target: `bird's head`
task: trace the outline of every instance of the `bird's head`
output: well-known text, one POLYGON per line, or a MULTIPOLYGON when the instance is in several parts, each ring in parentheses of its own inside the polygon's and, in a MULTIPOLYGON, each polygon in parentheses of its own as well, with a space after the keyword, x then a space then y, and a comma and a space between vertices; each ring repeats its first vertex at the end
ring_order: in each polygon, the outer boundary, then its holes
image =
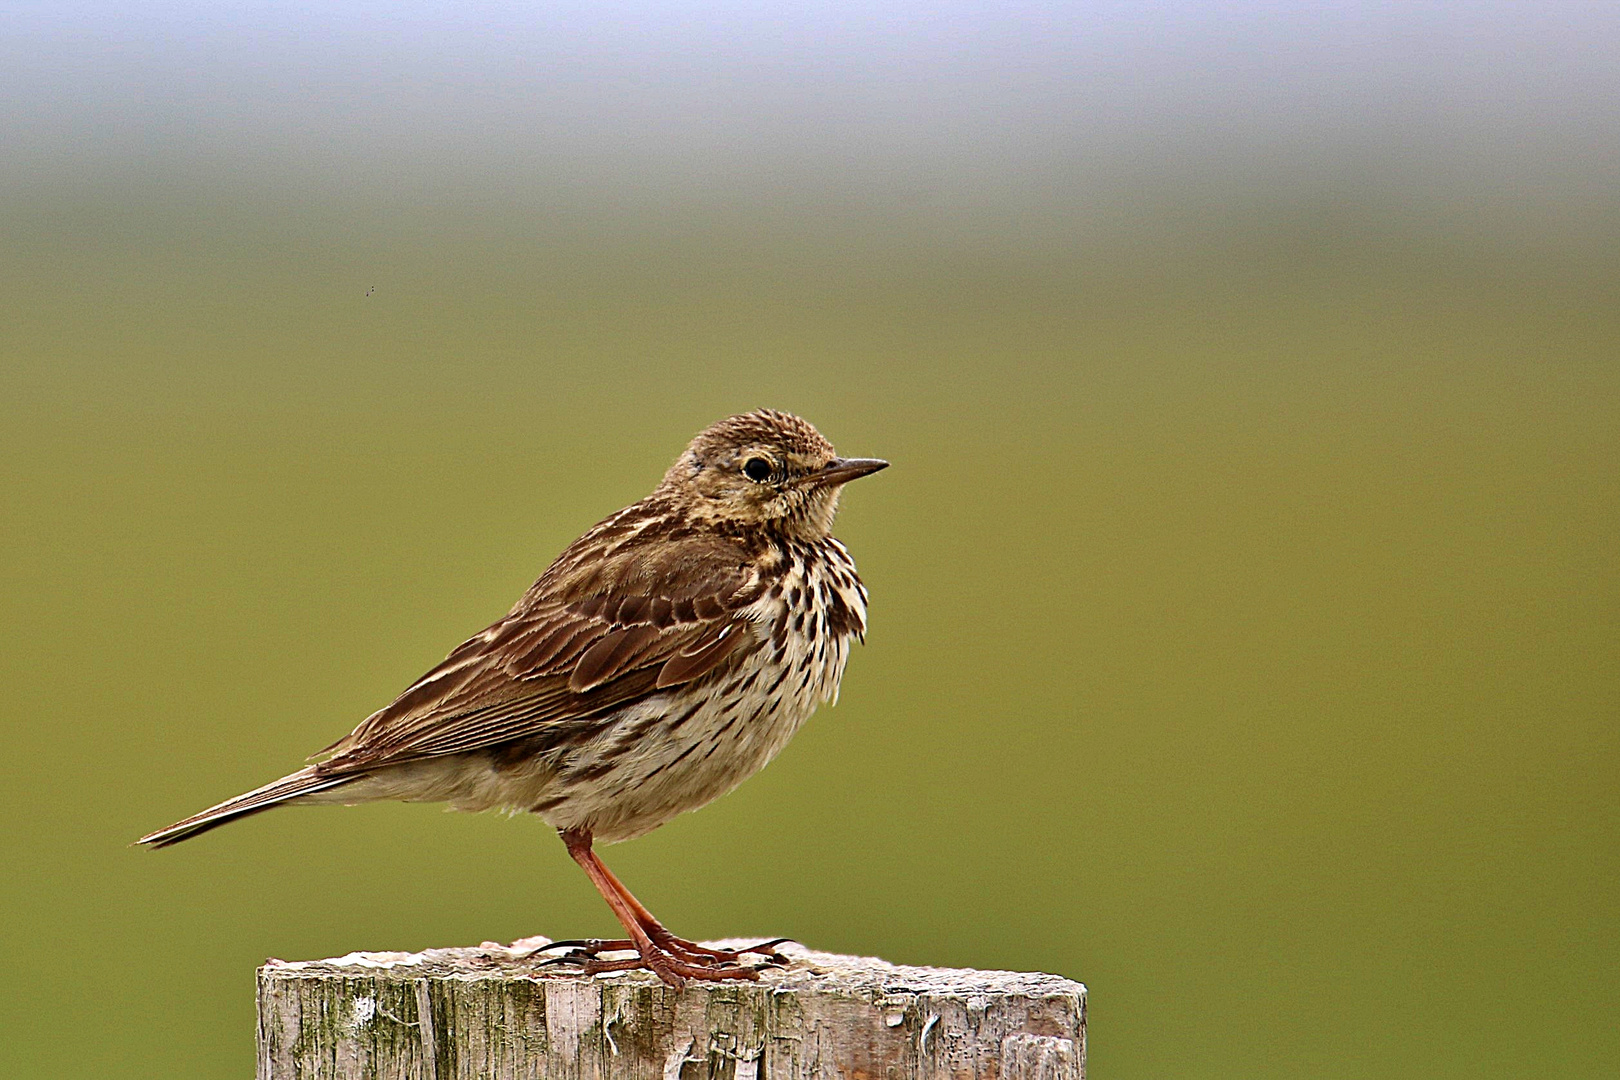
POLYGON ((667 472, 662 485, 696 517, 744 526, 775 527, 793 535, 816 540, 829 535, 840 491, 845 483, 887 467, 886 460, 838 457, 831 444, 805 419, 775 410, 760 410, 727 418, 700 432, 667 472))

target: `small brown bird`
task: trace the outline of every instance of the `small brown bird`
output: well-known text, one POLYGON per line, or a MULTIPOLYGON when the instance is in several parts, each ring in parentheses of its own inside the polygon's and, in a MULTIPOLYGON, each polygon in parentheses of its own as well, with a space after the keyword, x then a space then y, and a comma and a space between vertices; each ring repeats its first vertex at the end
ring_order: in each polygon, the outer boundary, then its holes
POLYGON ((667 931, 603 864, 591 844, 634 838, 729 791, 771 761, 820 703, 835 698, 853 638, 863 638, 868 596, 845 547, 829 534, 842 486, 887 466, 881 459, 841 458, 812 425, 794 415, 765 409, 725 419, 697 435, 649 496, 600 522, 567 548, 504 617, 454 650, 447 659, 325 751, 326 759, 144 837, 138 843, 160 848, 279 804, 332 805, 388 800, 448 802, 454 809, 528 811, 554 827, 629 935, 626 940, 569 942, 565 959, 589 972, 647 967, 672 986, 696 979, 759 978, 742 954, 774 958, 774 941, 736 952, 704 948, 667 931), (600 954, 622 951, 637 955, 613 960, 600 954))

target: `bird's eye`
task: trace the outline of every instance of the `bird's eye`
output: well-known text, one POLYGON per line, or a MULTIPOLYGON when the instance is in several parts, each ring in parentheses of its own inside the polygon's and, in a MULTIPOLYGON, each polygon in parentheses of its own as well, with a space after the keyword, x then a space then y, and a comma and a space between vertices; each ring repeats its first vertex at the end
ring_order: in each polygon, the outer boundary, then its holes
POLYGON ((750 457, 744 464, 742 470, 747 478, 757 483, 766 481, 771 475, 772 471, 771 463, 763 457, 750 457))

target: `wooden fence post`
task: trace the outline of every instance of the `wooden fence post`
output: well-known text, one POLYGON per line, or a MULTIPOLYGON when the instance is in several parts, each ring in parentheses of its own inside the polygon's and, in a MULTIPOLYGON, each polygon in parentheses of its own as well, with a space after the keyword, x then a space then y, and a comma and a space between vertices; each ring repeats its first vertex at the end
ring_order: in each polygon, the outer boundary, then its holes
POLYGON ((412 953, 353 953, 337 959, 303 962, 268 961, 258 972, 258 1080, 512 1080, 532 1078, 648 1077, 657 1080, 744 1080, 968 1078, 1011 1080, 1084 1080, 1086 987, 1046 974, 898 966, 879 960, 815 952, 790 944, 782 948, 793 962, 756 982, 697 983, 676 993, 643 971, 585 977, 564 968, 539 966, 523 955, 546 939, 412 953))

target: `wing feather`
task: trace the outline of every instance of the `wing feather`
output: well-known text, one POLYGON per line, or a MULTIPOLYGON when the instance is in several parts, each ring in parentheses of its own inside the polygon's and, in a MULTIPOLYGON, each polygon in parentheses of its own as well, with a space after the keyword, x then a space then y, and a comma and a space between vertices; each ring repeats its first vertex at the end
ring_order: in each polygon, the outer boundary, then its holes
POLYGON ((569 688, 576 693, 582 694, 623 673, 650 650, 651 646, 662 636, 655 626, 643 623, 603 634, 582 654, 569 679, 569 688))
POLYGON ((594 619, 561 617, 554 620, 554 628, 543 623, 534 636, 539 639, 526 649, 514 653, 502 666, 515 678, 531 678, 568 665, 589 649, 600 633, 600 622, 594 619))
POLYGON ((326 774, 360 772, 403 761, 485 748, 513 740, 538 737, 564 745, 599 727, 607 715, 635 700, 709 674, 764 641, 743 610, 764 591, 757 567, 731 544, 714 542, 670 550, 632 543, 657 530, 643 529, 633 532, 620 559, 585 560, 575 549, 591 540, 595 529, 562 555, 507 616, 458 647, 441 663, 332 747, 333 756, 315 768, 326 774), (563 569, 587 568, 570 579, 563 569))
POLYGON ((739 620, 714 627, 706 634, 668 659, 660 669, 655 684, 657 688, 662 689, 692 681, 719 667, 750 635, 748 625, 739 620))

